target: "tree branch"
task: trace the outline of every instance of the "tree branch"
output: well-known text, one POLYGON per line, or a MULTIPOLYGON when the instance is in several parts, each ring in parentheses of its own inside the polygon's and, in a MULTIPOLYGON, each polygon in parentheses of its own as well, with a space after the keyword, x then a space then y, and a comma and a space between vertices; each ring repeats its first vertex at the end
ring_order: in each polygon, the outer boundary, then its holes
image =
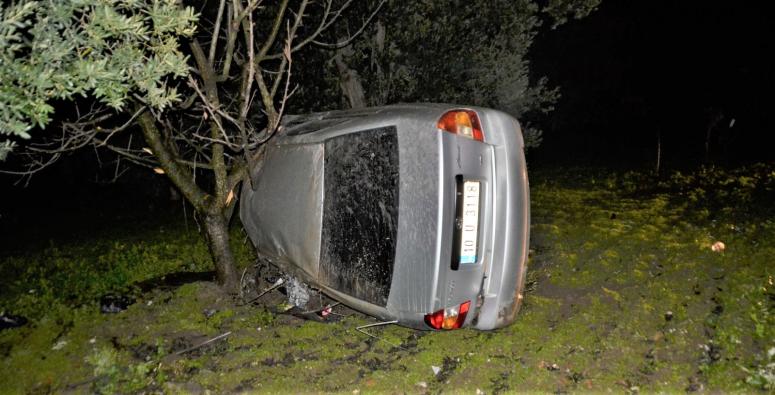
MULTIPOLYGON (((165 145, 161 138, 161 134, 156 125, 154 117, 149 112, 145 111, 140 114, 138 121, 146 141, 166 174, 197 210, 204 212, 208 208, 209 202, 209 195, 203 192, 196 184, 193 180, 193 175, 186 169, 179 165, 178 160, 165 145)), ((138 104, 137 111, 141 107, 138 104)))
POLYGON ((220 32, 220 28, 224 11, 226 0, 220 0, 217 16, 213 32, 210 44, 208 59, 210 64, 214 63, 215 54, 218 40, 220 32))
MULTIPOLYGON (((272 29, 264 44, 257 54, 257 59, 260 61, 268 52, 274 43, 277 35, 281 27, 284 16, 289 0, 283 0, 278 11, 273 24, 272 29)), ((300 7, 301 13, 307 7, 308 0, 304 0, 300 7)), ((299 15, 296 19, 300 19, 299 15)))
MULTIPOLYGON (((204 84, 205 93, 207 100, 214 108, 218 108, 220 104, 217 87, 217 77, 211 65, 205 57, 201 47, 195 38, 190 45, 196 62, 200 71, 204 84)), ((227 177, 227 172, 224 154, 224 144, 216 143, 211 147, 212 155, 210 165, 212 166, 215 179, 215 198, 218 203, 214 206, 218 206, 225 202, 228 191, 226 187, 227 177)), ((211 138, 217 140, 220 133, 224 133, 218 114, 214 114, 210 121, 211 138)))
POLYGON ((315 40, 312 41, 313 44, 327 49, 337 49, 345 47, 349 45, 358 37, 362 34, 365 29, 371 22, 373 18, 377 15, 381 8, 386 2, 386 0, 382 0, 371 14, 367 19, 360 27, 357 31, 348 38, 342 41, 335 43, 325 43, 315 40))

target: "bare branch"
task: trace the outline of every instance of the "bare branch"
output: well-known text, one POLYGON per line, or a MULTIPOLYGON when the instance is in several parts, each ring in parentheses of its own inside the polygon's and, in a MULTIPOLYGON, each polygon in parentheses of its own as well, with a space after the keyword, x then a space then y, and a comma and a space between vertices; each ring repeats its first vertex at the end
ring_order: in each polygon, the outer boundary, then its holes
POLYGON ((285 45, 284 54, 285 55, 284 59, 287 61, 286 82, 282 100, 275 122, 275 124, 271 125, 270 133, 274 133, 279 126, 289 95, 289 89, 291 76, 292 64, 292 56, 291 45, 295 32, 291 32, 289 27, 288 29, 288 33, 285 45))
POLYGON ((230 68, 234 55, 234 47, 236 42, 239 23, 236 17, 237 13, 236 9, 240 0, 233 0, 232 5, 227 12, 228 16, 227 33, 227 39, 226 52, 223 61, 223 68, 221 74, 221 78, 225 79, 229 77, 230 68))
MULTIPOLYGON (((284 16, 289 0, 283 0, 277 13, 270 33, 259 52, 257 58, 262 59, 268 52, 271 47, 274 43, 277 35, 281 27, 284 16)), ((308 3, 308 0, 303 0, 300 6, 300 11, 302 14, 308 3)), ((301 16, 297 16, 297 20, 301 20, 301 16)))
POLYGON ((283 80, 282 76, 285 72, 287 65, 287 60, 284 56, 283 58, 277 72, 275 72, 276 76, 272 87, 269 94, 273 97, 275 97, 280 85, 283 80))
MULTIPOLYGON (((341 7, 335 11, 331 11, 331 6, 332 0, 327 0, 323 14, 317 28, 307 37, 303 39, 291 48, 291 52, 296 52, 309 44, 314 43, 323 47, 334 44, 318 43, 317 39, 320 35, 334 24, 341 16, 343 12, 349 8, 353 0, 349 0, 341 7)), ((363 24, 359 29, 356 34, 346 40, 345 46, 348 44, 361 33, 385 3, 387 0, 382 0, 378 5, 375 10, 363 24)), ((276 54, 268 55, 259 60, 281 59, 284 55, 281 52, 276 54)), ((295 17, 300 18, 303 16, 298 14, 295 17)), ((336 43, 338 45, 343 43, 336 43)))
MULTIPOLYGON (((242 106, 239 117, 240 124, 244 124, 250 105, 250 102, 252 86, 255 73, 254 54, 254 26, 252 16, 252 12, 248 16, 249 21, 247 28, 246 45, 248 52, 248 60, 245 64, 247 71, 247 76, 243 82, 244 86, 241 95, 242 106)), ((240 129, 244 137, 244 125, 240 129)), ((287 5, 287 0, 285 2, 287 5)))
POLYGON ((121 147, 116 146, 111 144, 108 144, 104 141, 99 140, 95 140, 100 146, 105 148, 125 158, 135 164, 148 168, 153 168, 158 166, 158 163, 150 158, 141 155, 141 151, 132 150, 127 148, 121 147))
POLYGON ((103 140, 104 141, 95 147, 98 147, 107 144, 107 141, 115 134, 127 129, 134 124, 138 116, 144 111, 145 111, 145 107, 142 107, 133 114, 125 123, 118 127, 100 131, 108 133, 108 136, 103 140))
POLYGON ((223 136, 226 143, 230 145, 228 135, 223 126, 220 120, 221 116, 233 123, 239 128, 239 122, 225 112, 211 103, 209 99, 200 89, 193 77, 189 76, 189 86, 194 89, 201 99, 206 110, 210 115, 211 122, 214 123, 223 136))
POLYGON ((220 32, 220 27, 222 20, 224 10, 225 6, 226 0, 220 0, 217 16, 211 39, 208 58, 210 64, 214 63, 215 54, 218 40, 220 32))
POLYGON ((386 2, 386 0, 382 0, 371 14, 367 19, 360 27, 356 32, 346 39, 342 41, 335 43, 325 43, 315 40, 312 41, 313 44, 324 48, 331 49, 337 49, 345 47, 349 45, 358 37, 362 34, 365 29, 371 22, 376 15, 377 15, 381 8, 386 2))
POLYGON ((160 133, 150 112, 144 112, 139 115, 138 121, 144 134, 146 140, 154 154, 170 179, 187 199, 195 207, 200 211, 204 211, 208 205, 209 195, 203 192, 193 181, 193 175, 185 168, 181 167, 176 158, 162 141, 160 133))

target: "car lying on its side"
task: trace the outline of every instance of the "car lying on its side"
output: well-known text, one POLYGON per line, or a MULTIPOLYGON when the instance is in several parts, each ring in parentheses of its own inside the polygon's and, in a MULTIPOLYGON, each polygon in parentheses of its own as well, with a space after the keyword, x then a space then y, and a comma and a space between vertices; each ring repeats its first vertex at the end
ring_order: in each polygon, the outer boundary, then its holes
POLYGON ((434 104, 414 104, 321 113, 289 118, 266 149, 263 161, 252 170, 252 183, 244 185, 239 209, 242 222, 260 255, 343 303, 368 314, 409 327, 434 330, 468 327, 487 330, 505 326, 513 321, 522 301, 529 237, 529 193, 521 130, 517 120, 502 112, 484 108, 434 104))

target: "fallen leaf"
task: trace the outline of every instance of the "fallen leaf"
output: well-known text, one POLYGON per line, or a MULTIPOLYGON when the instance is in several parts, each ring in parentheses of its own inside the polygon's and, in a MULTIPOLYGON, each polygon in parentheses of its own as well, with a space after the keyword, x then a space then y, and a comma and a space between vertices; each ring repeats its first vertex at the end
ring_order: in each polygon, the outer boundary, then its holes
POLYGON ((64 340, 60 340, 50 349, 55 350, 59 350, 65 347, 68 343, 68 341, 64 340))
POLYGON ((724 243, 720 241, 717 241, 711 245, 711 250, 714 252, 723 252, 725 249, 725 245, 724 243))
POLYGON ((227 196, 225 204, 227 205, 231 204, 230 203, 234 198, 234 194, 233 190, 230 190, 228 195, 227 196))
POLYGON ((165 174, 165 171, 161 168, 160 168, 156 167, 158 168, 153 168, 153 171, 157 174, 165 174))
POLYGON ((148 147, 144 147, 142 150, 147 153, 151 155, 153 155, 153 151, 149 148, 148 147))

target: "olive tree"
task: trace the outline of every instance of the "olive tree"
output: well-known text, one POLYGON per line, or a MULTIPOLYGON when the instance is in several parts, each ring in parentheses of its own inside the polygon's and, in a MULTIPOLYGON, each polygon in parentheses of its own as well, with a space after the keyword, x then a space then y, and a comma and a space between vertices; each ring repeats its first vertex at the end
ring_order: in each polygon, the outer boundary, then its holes
POLYGON ((288 100, 293 94, 294 55, 311 45, 334 46, 349 44, 354 37, 345 36, 342 43, 323 43, 322 34, 334 26, 351 6, 354 0, 276 0, 219 0, 203 3, 207 19, 175 0, 72 0, 65 2, 43 1, 20 1, 0 11, 0 48, 2 59, 0 66, 0 133, 11 138, 0 144, 0 156, 5 156, 11 148, 24 167, 2 171, 31 176, 70 151, 88 146, 116 153, 118 161, 130 162, 166 176, 194 208, 201 220, 220 284, 231 291, 238 287, 238 278, 229 241, 228 225, 240 183, 250 183, 249 169, 261 159, 264 145, 278 131, 288 100), (70 108, 55 129, 50 119, 54 109, 70 108))

